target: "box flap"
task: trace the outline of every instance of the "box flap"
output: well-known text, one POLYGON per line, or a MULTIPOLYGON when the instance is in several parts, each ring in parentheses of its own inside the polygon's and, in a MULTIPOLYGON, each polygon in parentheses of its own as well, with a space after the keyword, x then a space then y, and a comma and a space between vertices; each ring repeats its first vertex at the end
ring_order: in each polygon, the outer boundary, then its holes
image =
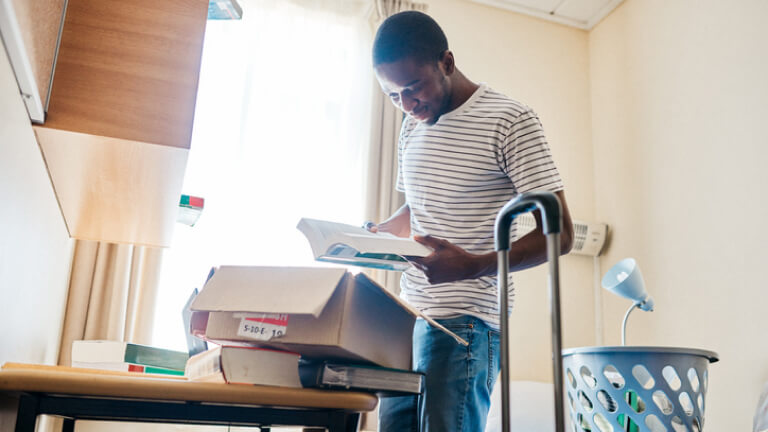
POLYGON ((371 280, 362 273, 358 273, 355 277, 359 282, 374 286, 383 292, 388 297, 394 301, 414 317, 421 318, 428 322, 432 326, 442 331, 453 338, 459 343, 465 346, 468 346, 468 342, 463 339, 420 311, 405 302, 395 295, 371 280))
POLYGON ((221 266, 216 270, 191 305, 191 310, 202 311, 248 312, 311 314, 316 317, 320 314, 346 272, 344 268, 295 267, 221 266))

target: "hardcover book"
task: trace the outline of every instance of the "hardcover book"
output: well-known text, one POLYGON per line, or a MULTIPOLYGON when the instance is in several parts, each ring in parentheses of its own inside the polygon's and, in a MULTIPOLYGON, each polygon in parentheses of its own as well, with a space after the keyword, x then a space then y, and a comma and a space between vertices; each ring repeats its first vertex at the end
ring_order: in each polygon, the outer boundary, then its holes
POLYGON ((188 379, 197 381, 216 382, 236 384, 249 384, 291 387, 301 387, 298 372, 299 355, 295 353, 254 347, 228 346, 219 346, 212 349, 190 357, 186 367, 185 374, 188 379))
POLYGON ((340 363, 325 361, 312 361, 302 360, 299 365, 299 374, 301 378, 301 382, 304 387, 313 387, 333 389, 350 389, 377 393, 380 396, 397 396, 422 393, 424 374, 415 371, 387 368, 370 365, 360 365, 340 363))

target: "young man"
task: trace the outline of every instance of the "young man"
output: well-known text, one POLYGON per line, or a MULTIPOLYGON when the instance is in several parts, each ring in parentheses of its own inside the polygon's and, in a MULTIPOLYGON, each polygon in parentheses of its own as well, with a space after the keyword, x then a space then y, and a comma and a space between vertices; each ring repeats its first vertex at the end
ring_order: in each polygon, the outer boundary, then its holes
MULTIPOLYGON (((427 374, 425 392, 420 399, 407 397, 382 399, 380 407, 380 432, 420 431, 425 432, 480 432, 484 430, 492 391, 499 369, 499 316, 496 285, 497 259, 493 243, 493 230, 495 218, 500 209, 517 194, 534 190, 547 190, 557 193, 563 208, 562 252, 567 253, 571 247, 572 227, 560 177, 554 164, 538 118, 531 109, 481 84, 473 83, 457 69, 444 33, 433 19, 423 13, 410 11, 391 16, 378 28, 373 49, 373 66, 382 89, 406 115, 399 140, 399 172, 396 189, 405 192, 406 204, 383 223, 369 226, 369 230, 411 236, 435 251, 429 256, 412 260, 413 267, 404 273, 401 281, 402 295, 407 301, 470 342, 467 348, 419 319, 414 330, 414 368, 427 374)), ((545 239, 540 228, 517 240, 513 227, 510 260, 510 272, 538 265, 546 260, 545 239)), ((541 215, 535 214, 539 227, 541 215)))

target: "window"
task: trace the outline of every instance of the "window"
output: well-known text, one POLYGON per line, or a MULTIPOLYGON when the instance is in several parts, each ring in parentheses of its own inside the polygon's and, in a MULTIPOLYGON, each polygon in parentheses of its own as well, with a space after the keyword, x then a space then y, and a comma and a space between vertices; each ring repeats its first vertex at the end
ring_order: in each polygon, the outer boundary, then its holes
MULTIPOLYGON (((362 8, 339 11, 305 7, 311 2, 243 1, 244 15, 243 21, 209 21, 206 31, 192 144, 182 193, 205 197, 205 210, 194 228, 177 224, 171 248, 165 251, 156 309, 153 339, 155 345, 186 350, 180 311, 193 288, 201 288, 210 268, 219 265, 315 265, 307 241, 294 226, 304 216, 357 224, 363 220, 365 150, 370 138, 370 109, 373 78, 370 63, 370 28, 362 8)), ((348 7, 356 2, 344 2, 348 7)))

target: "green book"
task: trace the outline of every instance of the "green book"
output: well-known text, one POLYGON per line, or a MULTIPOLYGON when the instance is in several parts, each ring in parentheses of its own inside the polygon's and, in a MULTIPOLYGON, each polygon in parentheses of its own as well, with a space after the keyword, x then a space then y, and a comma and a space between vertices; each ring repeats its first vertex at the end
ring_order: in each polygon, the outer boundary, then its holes
POLYGON ((131 364, 154 368, 158 368, 183 372, 188 358, 188 353, 150 346, 117 341, 93 340, 95 341, 74 341, 72 347, 72 366, 87 367, 87 364, 131 364))
MULTIPOLYGON (((184 376, 184 370, 178 370, 159 368, 148 366, 143 366, 143 373, 152 374, 161 374, 179 376, 184 376)), ((129 368, 129 372, 133 369, 129 368)))

